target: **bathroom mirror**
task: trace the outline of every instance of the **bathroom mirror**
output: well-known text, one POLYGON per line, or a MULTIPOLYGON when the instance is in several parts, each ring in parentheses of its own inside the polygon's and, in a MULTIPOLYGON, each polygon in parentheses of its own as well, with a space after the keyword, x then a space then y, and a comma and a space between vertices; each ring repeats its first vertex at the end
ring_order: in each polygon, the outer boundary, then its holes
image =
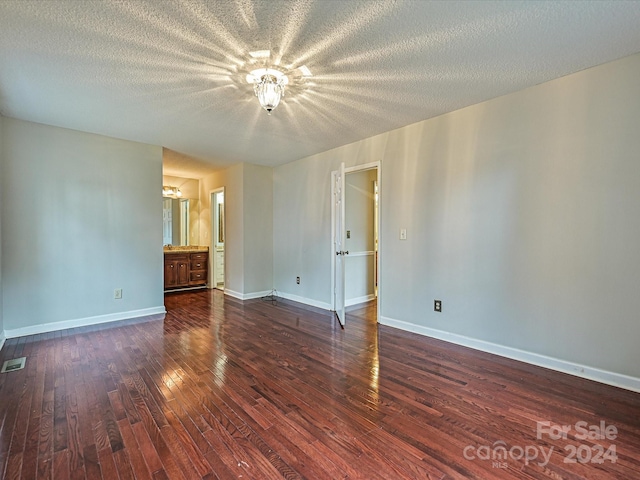
POLYGON ((199 245, 199 225, 200 203, 198 199, 190 198, 163 198, 163 245, 182 246, 195 245, 199 245))

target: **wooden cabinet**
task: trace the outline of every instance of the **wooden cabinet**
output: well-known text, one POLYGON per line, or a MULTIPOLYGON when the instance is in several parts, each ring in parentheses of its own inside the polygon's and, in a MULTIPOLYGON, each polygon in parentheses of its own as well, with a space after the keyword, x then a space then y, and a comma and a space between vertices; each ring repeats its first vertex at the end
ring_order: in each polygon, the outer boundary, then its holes
POLYGON ((188 285, 189 279, 189 254, 165 254, 164 261, 164 283, 165 289, 188 285))
POLYGON ((195 252, 191 253, 175 252, 164 252, 164 288, 167 290, 189 287, 207 286, 208 273, 208 252, 195 252))

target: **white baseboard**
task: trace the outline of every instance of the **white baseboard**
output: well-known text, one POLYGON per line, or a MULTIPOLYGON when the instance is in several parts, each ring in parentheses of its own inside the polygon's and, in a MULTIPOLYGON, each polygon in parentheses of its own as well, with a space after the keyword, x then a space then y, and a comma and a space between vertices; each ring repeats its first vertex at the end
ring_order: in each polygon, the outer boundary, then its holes
POLYGON ((1 332, 0 333, 0 351, 1 351, 6 339, 6 337, 4 331, 3 331, 1 332))
POLYGON ((111 322, 167 313, 164 306, 165 305, 161 306, 97 316, 82 318, 78 319, 55 322, 5 330, 5 334, 6 338, 13 338, 73 328, 94 325, 111 322))
POLYGON ((376 298, 374 294, 370 294, 372 295, 368 295, 351 299, 346 300, 345 302, 345 306, 348 307, 350 306, 368 302, 375 299, 376 298))
POLYGON ((389 326, 474 349, 546 368, 633 391, 640 392, 640 378, 630 376, 570 362, 560 359, 522 350, 439 330, 381 316, 380 323, 389 326))
POLYGON ((291 294, 285 293, 278 291, 277 296, 285 299, 304 304, 319 308, 325 310, 331 310, 332 306, 328 303, 322 302, 315 300, 291 294))
POLYGON ((233 291, 228 288, 225 287, 224 291, 223 289, 223 294, 226 295, 242 300, 243 300, 243 294, 238 292, 233 291))
POLYGON ((259 298, 266 296, 271 295, 272 290, 265 291, 259 292, 254 292, 245 294, 227 289, 225 289, 223 294, 242 300, 247 300, 259 298))

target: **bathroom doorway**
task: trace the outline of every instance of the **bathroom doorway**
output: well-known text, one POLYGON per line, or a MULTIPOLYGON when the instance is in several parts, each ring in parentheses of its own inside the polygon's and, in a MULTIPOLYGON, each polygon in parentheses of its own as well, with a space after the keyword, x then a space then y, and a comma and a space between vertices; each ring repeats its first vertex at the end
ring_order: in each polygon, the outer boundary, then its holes
POLYGON ((225 284, 225 214, 224 191, 224 187, 211 191, 212 221, 212 280, 211 285, 216 289, 224 290, 225 284))

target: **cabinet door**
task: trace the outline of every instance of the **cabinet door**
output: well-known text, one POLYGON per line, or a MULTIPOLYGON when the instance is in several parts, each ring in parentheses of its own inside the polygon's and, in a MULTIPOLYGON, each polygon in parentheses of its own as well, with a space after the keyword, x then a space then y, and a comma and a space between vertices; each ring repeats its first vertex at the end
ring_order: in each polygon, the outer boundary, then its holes
POLYGON ((164 285, 165 289, 168 288, 175 287, 177 284, 178 275, 177 274, 177 262, 172 261, 168 260, 165 260, 164 267, 164 285))
POLYGON ((185 286, 189 285, 189 262, 185 260, 177 261, 177 286, 185 286))

